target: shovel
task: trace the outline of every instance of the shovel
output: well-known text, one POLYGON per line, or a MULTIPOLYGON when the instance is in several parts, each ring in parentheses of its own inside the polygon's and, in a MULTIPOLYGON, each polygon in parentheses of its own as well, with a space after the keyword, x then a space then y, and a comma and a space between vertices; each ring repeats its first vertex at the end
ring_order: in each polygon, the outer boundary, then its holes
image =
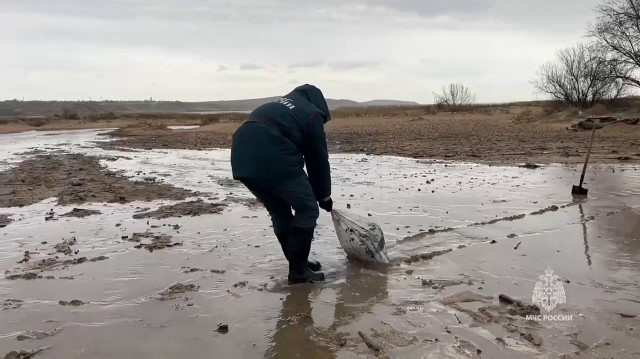
POLYGON ((588 189, 582 187, 590 155, 597 125, 596 127, 595 121, 593 124, 591 136, 588 149, 583 168, 580 180, 579 186, 573 185, 572 188, 572 195, 583 196, 587 196, 588 192, 588 189))

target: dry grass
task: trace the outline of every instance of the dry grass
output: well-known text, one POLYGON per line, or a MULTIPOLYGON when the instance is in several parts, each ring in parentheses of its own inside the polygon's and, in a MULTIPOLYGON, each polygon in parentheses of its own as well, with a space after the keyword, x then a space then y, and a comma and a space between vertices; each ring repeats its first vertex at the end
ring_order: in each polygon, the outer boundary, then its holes
MULTIPOLYGON (((354 126, 369 126, 372 122, 387 121, 395 122, 398 126, 431 125, 446 121, 451 123, 442 126, 455 126, 458 120, 468 121, 487 121, 487 123, 504 124, 509 123, 531 125, 537 123, 565 127, 567 122, 571 121, 580 116, 578 109, 568 107, 559 102, 549 101, 545 102, 525 102, 513 104, 473 105, 466 106, 444 107, 436 105, 397 107, 346 108, 332 111, 333 120, 328 124, 328 128, 340 127, 342 123, 350 123, 354 126)), ((131 135, 142 136, 151 129, 164 131, 165 126, 176 125, 200 125, 204 131, 212 131, 221 134, 233 133, 234 129, 247 118, 248 114, 244 113, 199 114, 194 113, 105 113, 88 116, 78 120, 68 120, 57 118, 20 120, 16 118, 0 121, 0 133, 15 132, 30 130, 37 126, 39 130, 57 130, 91 128, 126 128, 131 135)), ((640 98, 627 98, 618 101, 597 106, 589 111, 585 111, 586 115, 595 114, 605 114, 623 118, 637 117, 640 112, 640 98)))
POLYGON ((21 120, 21 121, 29 126, 34 127, 40 127, 45 125, 50 122, 48 118, 26 118, 21 120))
POLYGON ((348 118, 352 117, 367 118, 392 117, 420 117, 434 115, 452 114, 465 115, 501 115, 510 114, 514 120, 527 122, 542 118, 548 117, 563 111, 567 110, 568 106, 556 101, 538 101, 536 102, 528 102, 501 104, 480 104, 453 106, 431 105, 404 107, 400 106, 382 107, 354 108, 345 108, 332 111, 332 118, 348 118))
POLYGON ((86 116, 85 117, 86 120, 90 122, 96 122, 102 120, 115 120, 120 118, 120 116, 119 115, 112 112, 107 112, 105 113, 93 114, 86 116))
POLYGON ((584 110, 584 114, 592 116, 601 116, 611 114, 611 110, 605 105, 603 104, 596 104, 595 106, 585 111, 584 110))
POLYGON ((539 118, 541 114, 540 111, 535 111, 531 108, 527 108, 522 111, 514 116, 513 121, 516 123, 530 122, 534 121, 539 118))
POLYGON ((579 110, 576 108, 570 108, 570 109, 563 111, 563 120, 568 121, 570 121, 576 119, 580 114, 580 110, 579 110))
POLYGON ((217 117, 212 116, 203 119, 200 121, 200 125, 204 126, 215 123, 219 123, 220 121, 221 120, 217 117))
POLYGON ((143 128, 153 130, 168 130, 167 125, 163 123, 157 121, 146 119, 142 120, 138 122, 132 123, 125 127, 126 128, 143 128))

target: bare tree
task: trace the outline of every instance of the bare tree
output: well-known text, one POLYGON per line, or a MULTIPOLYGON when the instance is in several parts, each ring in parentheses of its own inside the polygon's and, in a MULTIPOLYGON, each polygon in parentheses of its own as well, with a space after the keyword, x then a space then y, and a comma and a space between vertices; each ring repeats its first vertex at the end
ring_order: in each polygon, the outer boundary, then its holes
POLYGON ((450 106, 456 106, 469 105, 474 103, 476 98, 475 94, 470 91, 469 88, 460 83, 452 83, 447 86, 443 86, 440 94, 434 93, 434 101, 436 105, 450 106))
POLYGON ((591 107, 598 102, 617 98, 626 94, 627 87, 625 82, 618 79, 616 73, 618 68, 602 56, 602 49, 594 44, 580 44, 574 47, 565 49, 558 52, 556 61, 542 65, 538 72, 537 77, 531 82, 537 90, 549 96, 555 100, 560 100, 577 107, 591 107))
POLYGON ((606 58, 615 72, 617 78, 633 86, 640 87, 640 77, 637 72, 640 68, 640 0, 605 0, 603 4, 599 5, 596 9, 598 16, 596 23, 589 25, 589 35, 596 40, 606 51, 606 58))

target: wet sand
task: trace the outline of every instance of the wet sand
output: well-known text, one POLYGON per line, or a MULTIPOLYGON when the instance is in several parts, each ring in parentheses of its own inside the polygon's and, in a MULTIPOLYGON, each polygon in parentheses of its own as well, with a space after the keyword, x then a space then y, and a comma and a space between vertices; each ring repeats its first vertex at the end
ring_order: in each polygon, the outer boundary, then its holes
MULTIPOLYGON (((10 207, 23 206, 39 202, 48 198, 56 197, 58 204, 65 205, 89 202, 125 203, 138 200, 147 201, 163 198, 172 199, 183 199, 194 195, 196 193, 154 182, 155 177, 145 177, 143 181, 134 182, 113 172, 103 170, 99 162, 100 158, 77 154, 43 154, 21 162, 15 167, 0 173, 0 207, 10 207)), ((116 157, 108 160, 117 160, 116 157)))
POLYGON ((3 319, 0 323, 0 356, 15 350, 43 350, 38 356, 57 358, 127 357, 154 358, 187 355, 198 357, 308 357, 476 358, 591 357, 634 358, 640 351, 639 286, 636 279, 640 271, 640 165, 600 164, 589 169, 585 187, 591 189, 589 199, 576 200, 570 196, 570 187, 578 181, 580 166, 546 165, 536 169, 457 162, 355 154, 332 154, 335 205, 374 219, 384 229, 392 265, 381 267, 347 261, 335 237, 330 215, 321 214, 311 255, 322 262, 327 275, 326 284, 286 286, 286 263, 271 230, 267 213, 250 200, 252 195, 230 177, 229 150, 114 150, 97 144, 109 139, 94 130, 68 133, 13 134, 2 137, 8 145, 0 149, 0 170, 5 174, 44 155, 98 158, 100 175, 86 176, 88 185, 114 172, 123 180, 193 194, 184 199, 138 197, 127 203, 88 200, 81 204, 61 204, 55 191, 47 198, 35 197, 23 206, 0 207, 0 213, 11 215, 12 222, 0 230, 0 267, 6 272, 0 283, 3 319), (530 306, 535 283, 548 267, 558 275, 567 299, 550 312, 538 307, 541 314, 572 316, 572 321, 526 320, 521 314, 536 313, 530 306), (522 306, 500 302, 500 293, 521 301, 522 306))

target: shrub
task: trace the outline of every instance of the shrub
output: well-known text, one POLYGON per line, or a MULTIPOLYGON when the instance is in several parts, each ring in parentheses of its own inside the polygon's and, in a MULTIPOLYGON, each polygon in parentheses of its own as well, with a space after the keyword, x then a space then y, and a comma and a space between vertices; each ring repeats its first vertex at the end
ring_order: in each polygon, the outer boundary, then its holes
POLYGON ((210 115, 202 119, 200 123, 202 126, 207 125, 214 123, 219 123, 220 121, 220 119, 218 117, 210 115))
POLYGON ((22 119, 22 123, 23 122, 30 126, 35 127, 40 127, 48 123, 49 119, 43 117, 39 117, 37 118, 28 118, 22 119))
POLYGON ((79 116, 77 112, 72 112, 70 108, 68 107, 63 107, 61 116, 60 117, 64 119, 70 119, 75 120, 79 119, 79 116))

